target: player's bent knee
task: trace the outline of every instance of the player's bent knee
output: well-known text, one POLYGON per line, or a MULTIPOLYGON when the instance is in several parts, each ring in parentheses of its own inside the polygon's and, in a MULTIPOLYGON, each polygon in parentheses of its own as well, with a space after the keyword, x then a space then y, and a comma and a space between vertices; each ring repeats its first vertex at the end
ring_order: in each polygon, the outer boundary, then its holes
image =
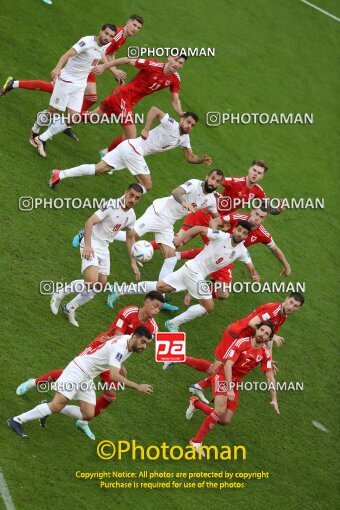
POLYGON ((211 313, 214 309, 214 303, 213 301, 211 302, 206 302, 202 305, 205 309, 207 313, 211 313))
POLYGON ((95 165, 95 175, 98 175, 106 173, 113 169, 112 168, 112 167, 106 163, 102 160, 101 161, 101 162, 95 165))
POLYGON ((228 299, 229 295, 229 292, 218 292, 217 295, 217 299, 220 300, 224 300, 228 299))

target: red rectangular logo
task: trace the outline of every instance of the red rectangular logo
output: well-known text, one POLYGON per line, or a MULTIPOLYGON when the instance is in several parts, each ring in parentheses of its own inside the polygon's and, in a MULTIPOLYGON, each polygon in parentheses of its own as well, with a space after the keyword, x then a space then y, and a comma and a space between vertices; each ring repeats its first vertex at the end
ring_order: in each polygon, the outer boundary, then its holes
POLYGON ((155 336, 155 360, 158 362, 167 362, 169 361, 184 362, 186 358, 186 332, 157 332, 155 336))

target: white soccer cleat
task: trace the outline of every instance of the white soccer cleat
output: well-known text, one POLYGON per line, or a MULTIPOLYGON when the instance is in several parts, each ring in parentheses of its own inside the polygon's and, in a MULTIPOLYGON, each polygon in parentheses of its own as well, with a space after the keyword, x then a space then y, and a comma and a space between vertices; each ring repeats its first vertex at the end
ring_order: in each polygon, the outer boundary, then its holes
POLYGON ((207 404, 209 404, 209 400, 206 398, 202 389, 197 383, 190 385, 189 390, 189 392, 196 396, 197 397, 203 402, 207 404))
POLYGON ((178 362, 164 362, 163 365, 163 369, 164 371, 169 369, 170 368, 171 368, 176 365, 180 363, 178 362))
POLYGON ((62 310, 66 315, 69 321, 73 326, 78 327, 79 327, 79 325, 75 317, 75 311, 74 309, 70 310, 68 310, 66 305, 64 305, 63 307, 62 305, 62 310))
POLYGON ((40 156, 44 158, 48 157, 47 156, 46 149, 45 151, 46 143, 47 142, 42 141, 39 137, 38 135, 35 139, 37 150, 40 156))
POLYGON ((196 443, 191 440, 190 439, 189 443, 192 447, 193 446, 196 451, 200 456, 204 458, 206 457, 205 453, 202 448, 203 444, 204 443, 196 443))
POLYGON ((22 383, 17 387, 16 392, 17 395, 20 396, 24 395, 28 391, 34 387, 36 386, 35 379, 30 379, 22 383))
POLYGON ((186 418, 187 420, 191 420, 196 409, 194 405, 194 402, 199 399, 195 396, 193 396, 189 398, 189 406, 186 411, 186 418))
POLYGON ((50 308, 53 314, 56 315, 59 313, 59 310, 61 302, 64 296, 64 292, 62 291, 60 292, 54 292, 52 295, 50 302, 50 308))

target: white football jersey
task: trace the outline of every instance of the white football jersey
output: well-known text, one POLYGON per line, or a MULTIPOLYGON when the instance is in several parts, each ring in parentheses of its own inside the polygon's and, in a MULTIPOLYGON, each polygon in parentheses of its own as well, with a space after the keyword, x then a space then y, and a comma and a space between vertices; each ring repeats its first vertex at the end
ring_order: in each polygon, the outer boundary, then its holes
POLYGON ((77 54, 69 59, 66 65, 62 70, 60 74, 60 78, 65 81, 82 84, 86 83, 88 75, 91 72, 92 68, 98 64, 109 45, 99 46, 96 41, 94 36, 85 36, 78 41, 72 48, 76 50, 77 54))
POLYGON ((95 347, 87 346, 78 356, 74 358, 74 361, 78 367, 82 369, 89 378, 94 378, 104 371, 109 370, 111 365, 120 369, 122 364, 132 353, 128 349, 128 342, 133 335, 122 335, 102 343, 99 347, 95 347))
POLYGON ((169 114, 165 114, 158 126, 150 131, 147 139, 146 140, 141 137, 134 140, 129 140, 131 144, 135 146, 138 151, 144 156, 146 156, 154 153, 163 152, 177 147, 186 148, 191 148, 190 142, 190 138, 188 134, 180 134, 179 123, 174 119, 169 116, 169 114))
POLYGON ((252 262, 251 258, 243 242, 239 243, 233 248, 232 243, 231 235, 227 233, 218 230, 214 231, 209 227, 207 237, 209 238, 210 242, 195 258, 185 263, 185 265, 195 272, 201 273, 204 278, 210 274, 232 263, 238 259, 246 264, 252 262))
MULTIPOLYGON (((217 213, 217 207, 216 198, 214 193, 204 193, 202 185, 203 181, 196 179, 192 179, 179 186, 187 192, 183 195, 183 200, 193 205, 196 210, 207 208, 210 213, 217 213)), ((160 216, 164 216, 173 223, 178 220, 186 216, 188 212, 180 203, 175 200, 173 196, 156 199, 153 203, 154 211, 160 216)))
POLYGON ((92 233, 92 241, 95 241, 94 245, 98 243, 107 245, 112 242, 119 231, 125 228, 133 229, 136 219, 135 210, 131 209, 124 211, 120 205, 120 201, 123 201, 124 197, 119 198, 121 199, 112 200, 105 203, 102 208, 95 212, 96 216, 98 216, 101 221, 93 226, 92 233))

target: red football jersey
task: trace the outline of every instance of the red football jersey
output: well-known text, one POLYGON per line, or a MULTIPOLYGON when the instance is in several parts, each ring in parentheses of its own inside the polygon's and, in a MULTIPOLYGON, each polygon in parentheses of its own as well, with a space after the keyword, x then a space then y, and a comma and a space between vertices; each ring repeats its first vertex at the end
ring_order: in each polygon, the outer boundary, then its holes
POLYGON ((270 352, 264 344, 259 348, 253 347, 251 343, 251 337, 241 338, 234 341, 233 343, 225 353, 224 358, 224 362, 219 371, 221 375, 225 374, 224 369, 224 365, 229 359, 235 363, 232 367, 232 376, 234 381, 239 381, 250 371, 255 368, 260 362, 262 372, 267 372, 272 370, 272 361, 270 352))
POLYGON ((167 87, 170 87, 171 92, 179 93, 180 87, 180 78, 177 72, 171 74, 165 75, 164 72, 165 63, 156 60, 146 59, 137 59, 135 65, 140 70, 129 83, 118 86, 115 90, 115 94, 120 94, 127 98, 130 102, 133 105, 137 103, 144 97, 158 90, 161 90, 167 87))
POLYGON ((255 198, 260 199, 264 199, 266 195, 262 187, 255 183, 251 188, 247 188, 246 177, 227 177, 221 182, 224 188, 218 201, 218 212, 221 214, 228 214, 244 206, 240 201, 247 201, 255 198))
MULTIPOLYGON (((244 246, 248 247, 255 244, 260 243, 267 245, 271 248, 275 245, 271 235, 261 224, 259 227, 255 229, 250 231, 247 238, 244 243, 244 246)), ((222 217, 231 224, 231 232, 240 220, 248 220, 251 214, 231 213, 232 214, 222 217)))
POLYGON ((117 27, 117 31, 115 36, 109 47, 106 49, 105 54, 111 54, 117 52, 122 45, 126 42, 126 38, 124 38, 124 27, 117 27))
POLYGON ((135 329, 139 326, 144 326, 154 335, 158 331, 158 327, 156 322, 154 318, 149 319, 145 322, 141 322, 138 317, 140 309, 135 306, 127 306, 120 310, 115 318, 114 322, 107 328, 107 330, 100 334, 96 339, 103 339, 104 336, 109 337, 113 336, 115 330, 118 329, 121 333, 125 335, 132 334, 135 329))
POLYGON ((287 316, 283 314, 283 305, 279 302, 274 303, 268 303, 260 306, 247 316, 229 325, 229 331, 233 336, 238 338, 253 335, 254 331, 248 324, 250 320, 258 315, 261 321, 270 320, 274 327, 275 335, 287 319, 287 316))

